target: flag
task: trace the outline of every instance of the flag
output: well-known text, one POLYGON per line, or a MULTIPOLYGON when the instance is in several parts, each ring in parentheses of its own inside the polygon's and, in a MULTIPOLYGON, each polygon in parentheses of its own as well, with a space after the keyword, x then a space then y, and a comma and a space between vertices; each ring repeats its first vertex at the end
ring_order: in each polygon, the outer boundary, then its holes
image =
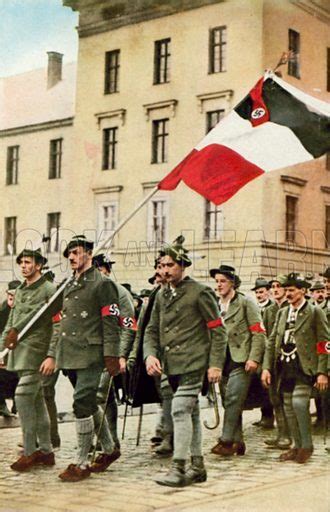
POLYGON ((330 105, 302 92, 268 71, 244 99, 206 135, 202 141, 157 185, 159 190, 174 190, 181 181, 200 194, 217 205, 225 202, 247 183, 269 171, 290 166, 317 158, 330 151, 330 105))

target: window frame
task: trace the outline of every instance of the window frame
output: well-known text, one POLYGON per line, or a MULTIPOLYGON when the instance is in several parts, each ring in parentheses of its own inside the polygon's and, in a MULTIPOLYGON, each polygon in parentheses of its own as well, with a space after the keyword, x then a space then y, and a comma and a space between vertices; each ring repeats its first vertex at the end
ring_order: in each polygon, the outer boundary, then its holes
POLYGON ((205 198, 204 209, 204 226, 203 239, 207 241, 216 241, 221 240, 221 233, 224 229, 224 218, 223 209, 218 206, 219 205, 215 205, 210 201, 205 198), (220 223, 220 227, 218 226, 220 223))
POLYGON ((13 145, 7 147, 6 173, 6 186, 13 185, 17 185, 18 183, 19 160, 20 145, 13 145))
POLYGON ((165 38, 154 42, 154 71, 153 84, 158 85, 162 84, 169 83, 171 78, 171 50, 170 46, 171 42, 171 38, 165 38))
POLYGON ((206 134, 210 132, 220 121, 224 116, 225 118, 225 109, 215 109, 206 112, 206 134), (212 122, 212 115, 216 114, 217 121, 216 122, 212 122))
POLYGON ((5 242, 4 253, 5 255, 9 255, 11 254, 8 249, 8 245, 12 245, 13 252, 12 254, 16 255, 16 249, 17 227, 17 216, 14 216, 10 217, 5 217, 4 220, 4 234, 5 232, 4 241, 5 242), (11 222, 13 222, 13 226, 9 226, 11 222))
POLYGON ((151 164, 159 164, 168 162, 169 142, 169 118, 163 118, 161 119, 152 120, 152 149, 151 164), (161 153, 161 157, 160 157, 159 153, 161 153))
POLYGON ((301 78, 300 69, 300 52, 301 44, 300 33, 293 29, 289 28, 288 33, 288 48, 289 52, 288 67, 287 71, 289 76, 299 79, 301 78))
POLYGON ((47 251, 50 253, 54 253, 59 252, 60 248, 60 228, 61 212, 48 212, 47 215, 47 235, 50 239, 48 243, 47 251), (56 230, 56 234, 54 238, 52 230, 56 230), (53 242, 55 237, 55 243, 53 242), (56 222, 50 222, 55 221, 56 222))
POLYGON ((209 30, 209 74, 213 74, 225 72, 227 71, 227 38, 228 32, 226 24, 221 26, 214 27, 209 30), (219 34, 219 40, 217 43, 216 38, 217 34, 219 34))
POLYGON ((285 218, 285 242, 292 243, 296 241, 296 230, 298 219, 298 209, 299 197, 291 195, 286 195, 285 198, 286 203, 285 218), (292 203, 291 205, 288 203, 292 203))
POLYGON ((62 172, 62 166, 63 144, 63 138, 58 138, 56 139, 51 139, 49 147, 49 168, 48 179, 60 179, 62 172))
POLYGON ((103 128, 102 139, 102 171, 113 170, 117 169, 118 149, 118 142, 119 144, 118 136, 119 130, 118 126, 103 128))
POLYGON ((105 63, 104 86, 104 94, 114 94, 119 92, 120 65, 120 53, 121 53, 120 49, 115 49, 117 50, 112 50, 105 52, 105 63))
POLYGON ((169 214, 169 203, 168 198, 162 196, 153 198, 149 201, 148 210, 147 231, 147 235, 148 243, 152 243, 156 247, 157 247, 166 242, 168 238, 169 214), (159 215, 155 214, 155 205, 157 210, 159 204, 161 204, 162 210, 159 215), (160 226, 155 225, 157 219, 161 219, 160 226), (160 233, 160 236, 157 234, 160 233))

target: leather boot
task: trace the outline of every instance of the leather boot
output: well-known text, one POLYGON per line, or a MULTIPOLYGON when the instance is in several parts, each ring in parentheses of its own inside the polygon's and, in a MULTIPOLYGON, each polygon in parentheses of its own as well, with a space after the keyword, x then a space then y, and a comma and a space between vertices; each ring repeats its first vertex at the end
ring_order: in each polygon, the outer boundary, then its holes
POLYGON ((186 485, 192 485, 190 484, 205 482, 207 479, 207 473, 204 465, 204 461, 202 456, 193 456, 195 457, 191 457, 191 465, 186 472, 186 485))
POLYGON ((304 448, 299 448, 295 459, 296 462, 302 464, 308 461, 311 456, 313 452, 313 448, 308 449, 304 448))
POLYGON ((169 472, 165 476, 161 476, 156 479, 155 482, 161 485, 172 487, 183 487, 186 485, 185 470, 185 460, 173 459, 171 468, 169 472))
POLYGON ((173 452, 173 435, 171 434, 166 434, 162 441, 160 445, 155 448, 154 452, 158 455, 162 456, 171 455, 173 452))

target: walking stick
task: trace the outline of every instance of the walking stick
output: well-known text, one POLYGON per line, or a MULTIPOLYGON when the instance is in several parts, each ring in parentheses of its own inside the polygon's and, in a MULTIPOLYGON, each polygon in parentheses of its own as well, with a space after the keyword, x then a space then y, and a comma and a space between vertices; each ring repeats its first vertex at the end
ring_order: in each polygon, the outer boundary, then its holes
POLYGON ((121 439, 124 440, 125 434, 126 424, 128 409, 128 405, 129 405, 127 401, 125 405, 124 419, 123 423, 122 434, 121 439))
POLYGON ((95 444, 92 454, 91 463, 93 463, 95 459, 96 452, 101 432, 104 422, 109 399, 113 382, 113 376, 110 377, 109 385, 108 387, 106 400, 102 416, 100 424, 97 432, 95 444))
POLYGON ((143 410, 143 403, 140 407, 139 420, 138 426, 137 437, 136 446, 139 446, 140 442, 141 430, 142 426, 143 410))
POLYGON ((203 423, 206 428, 210 430, 212 430, 218 427, 220 423, 220 418, 218 402, 216 393, 215 384, 211 382, 210 387, 211 393, 213 401, 213 405, 215 414, 216 421, 214 426, 209 426, 206 420, 203 423))

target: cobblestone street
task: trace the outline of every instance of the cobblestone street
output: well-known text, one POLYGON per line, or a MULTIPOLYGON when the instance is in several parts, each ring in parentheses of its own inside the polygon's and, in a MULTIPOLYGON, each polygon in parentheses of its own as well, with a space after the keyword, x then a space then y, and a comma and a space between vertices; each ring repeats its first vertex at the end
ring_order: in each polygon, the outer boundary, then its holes
MULTIPOLYGON (((327 478, 328 458, 321 434, 314 437, 315 451, 311 460, 305 466, 291 462, 281 463, 277 461, 280 451, 266 449, 263 441, 270 433, 251 425, 260 414, 257 410, 244 412, 247 449, 247 454, 243 457, 220 458, 209 453, 218 432, 204 430, 204 446, 208 476, 207 482, 178 490, 160 486, 152 481, 156 473, 165 472, 170 462, 170 458, 160 459, 152 454, 148 441, 153 434, 157 415, 153 413, 144 415, 140 447, 135 447, 138 416, 127 417, 126 436, 122 444, 122 457, 104 474, 94 475, 82 482, 71 484, 61 482, 58 478, 58 473, 73 461, 75 442, 75 425, 71 422, 59 424, 63 447, 56 454, 56 467, 39 469, 23 474, 14 473, 8 466, 17 458, 17 444, 20 440, 20 428, 1 429, 0 448, 1 463, 0 486, 0 510, 7 512, 84 511, 148 512, 156 510, 160 512, 184 511, 195 512, 214 510, 229 511, 253 511, 264 510, 291 512, 295 510, 324 512, 328 511, 329 486, 327 478)), ((213 422, 213 409, 206 408, 202 410, 202 418, 213 422)), ((119 419, 119 428, 121 432, 123 420, 119 419)))

